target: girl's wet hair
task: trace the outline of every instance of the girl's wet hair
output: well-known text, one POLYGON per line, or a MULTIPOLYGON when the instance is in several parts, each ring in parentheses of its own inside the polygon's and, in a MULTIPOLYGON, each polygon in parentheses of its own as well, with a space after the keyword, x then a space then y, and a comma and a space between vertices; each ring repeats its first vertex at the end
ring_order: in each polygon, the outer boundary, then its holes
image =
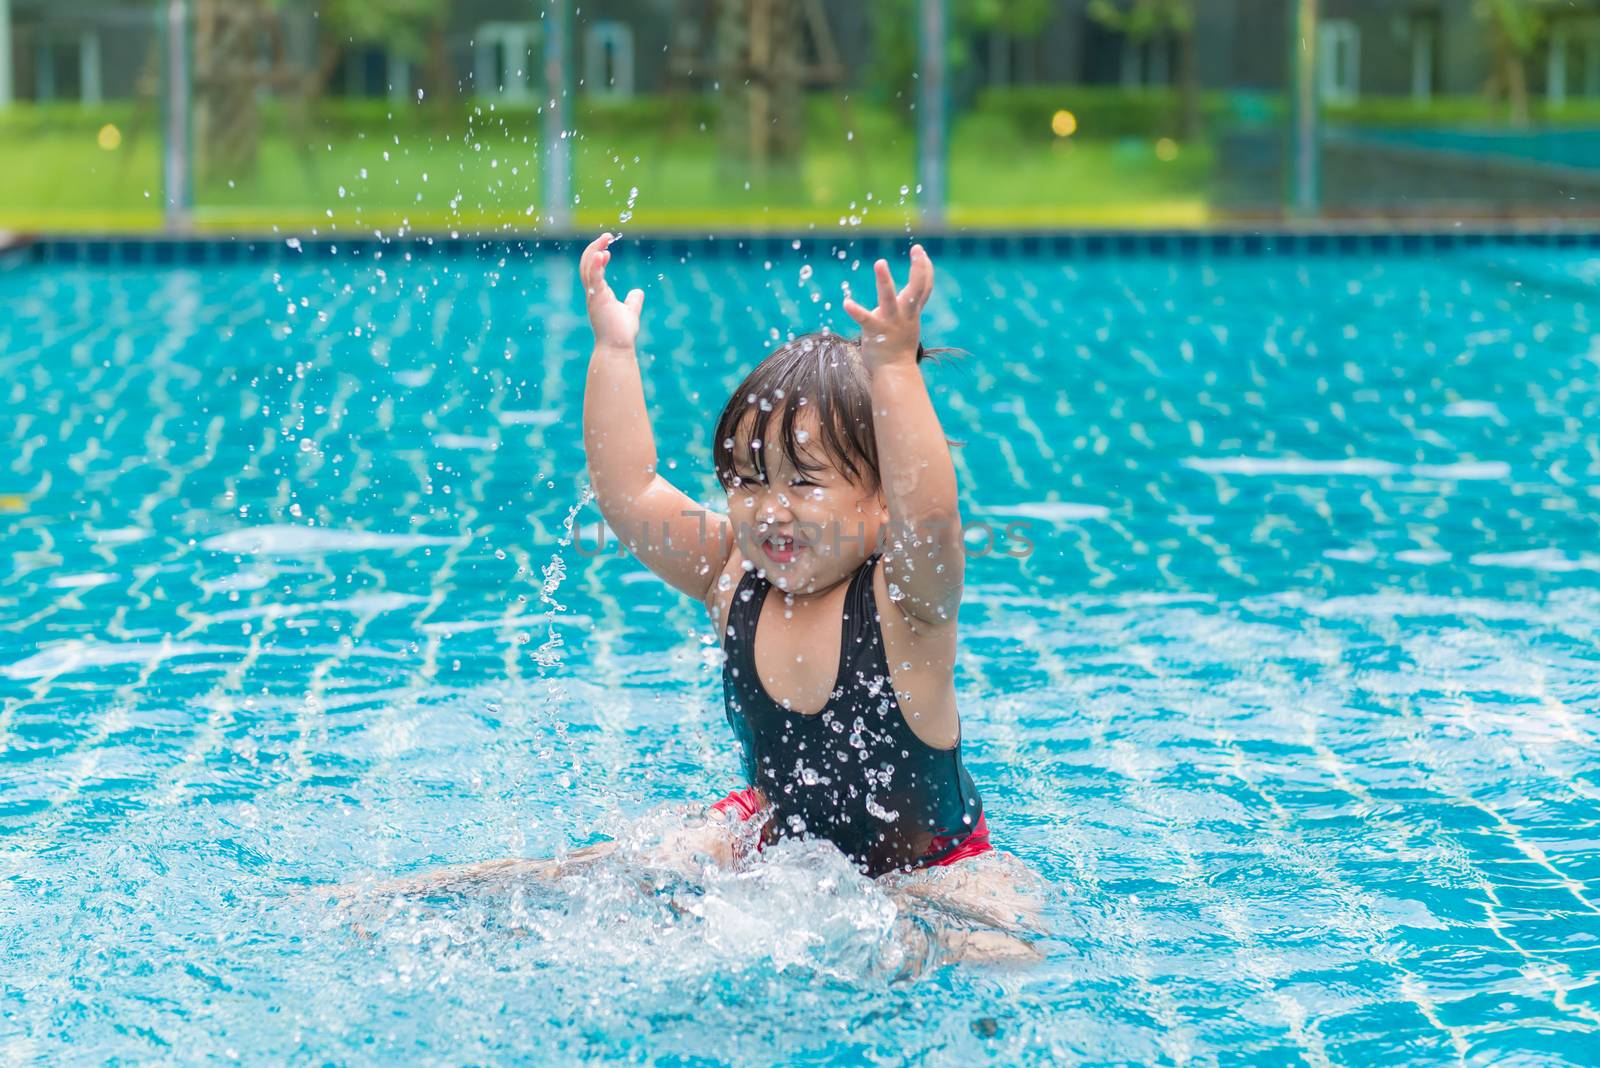
MULTIPOLYGON (((718 421, 714 435, 713 458, 717 478, 726 491, 737 485, 740 443, 748 444, 751 464, 760 480, 767 479, 765 457, 774 450, 781 452, 801 474, 815 474, 831 466, 852 481, 876 492, 882 483, 872 415, 869 373, 861 358, 859 338, 847 338, 831 333, 813 333, 800 336, 778 347, 753 370, 732 394, 718 421), (802 441, 798 424, 805 409, 813 410, 819 427, 816 438, 802 441)), ((917 361, 945 354, 948 350, 928 350, 918 346, 917 361)))

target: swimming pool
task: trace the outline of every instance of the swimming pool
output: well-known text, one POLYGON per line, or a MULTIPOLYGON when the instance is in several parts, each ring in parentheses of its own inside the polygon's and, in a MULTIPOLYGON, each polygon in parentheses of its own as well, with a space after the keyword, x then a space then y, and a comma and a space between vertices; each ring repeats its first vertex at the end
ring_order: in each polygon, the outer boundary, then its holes
MULTIPOLYGON (((416 906, 353 929, 308 892, 315 886, 577 844, 670 802, 714 797, 736 782, 710 627, 627 559, 598 552, 576 421, 589 335, 566 251, 281 248, 260 262, 164 248, 131 265, 102 250, 21 257, 0 270, 0 531, 11 565, 0 594, 0 1048, 8 1058, 390 1061, 961 1062, 1586 1063, 1600 1033, 1600 431, 1595 251, 1491 243, 1345 253, 1155 255, 1137 243, 1096 256, 978 245, 941 251, 928 338, 972 355, 930 373, 962 475, 966 517, 1026 535, 973 546, 959 679, 971 771, 984 790, 995 838, 1050 881, 1046 962, 1020 973, 964 968, 893 982, 884 896, 804 849, 782 852, 756 875, 675 888, 698 903, 680 915, 648 886, 600 877, 589 895, 416 906)), ((616 278, 646 278, 645 372, 663 458, 691 493, 714 500, 707 456, 714 409, 777 332, 846 322, 834 298, 857 250, 821 242, 738 251, 687 243, 655 246, 648 268, 619 246, 616 278)))

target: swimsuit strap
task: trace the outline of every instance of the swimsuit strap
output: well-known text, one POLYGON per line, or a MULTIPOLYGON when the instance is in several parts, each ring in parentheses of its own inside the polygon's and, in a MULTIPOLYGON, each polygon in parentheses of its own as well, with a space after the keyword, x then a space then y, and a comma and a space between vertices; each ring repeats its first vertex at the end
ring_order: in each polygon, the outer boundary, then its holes
POLYGON ((731 642, 739 642, 753 645, 755 627, 770 584, 760 576, 756 569, 751 569, 743 574, 734 592, 730 603, 723 643, 725 648, 731 642))

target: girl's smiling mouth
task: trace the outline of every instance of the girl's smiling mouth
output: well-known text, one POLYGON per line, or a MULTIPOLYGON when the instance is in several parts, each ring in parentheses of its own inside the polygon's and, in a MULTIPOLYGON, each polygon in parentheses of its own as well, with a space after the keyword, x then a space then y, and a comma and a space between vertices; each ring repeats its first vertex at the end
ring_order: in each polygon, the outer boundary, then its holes
POLYGON ((761 543, 762 550, 774 563, 783 564, 793 562, 801 548, 792 535, 770 534, 761 543))

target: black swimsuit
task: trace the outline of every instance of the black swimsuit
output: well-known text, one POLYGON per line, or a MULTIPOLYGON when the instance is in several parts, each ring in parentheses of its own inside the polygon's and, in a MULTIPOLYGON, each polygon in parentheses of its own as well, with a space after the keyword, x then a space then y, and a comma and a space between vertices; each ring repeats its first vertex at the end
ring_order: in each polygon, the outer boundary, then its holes
POLYGON ((938 750, 917 738, 905 720, 892 685, 873 593, 874 555, 853 576, 845 600, 838 674, 827 704, 815 716, 792 712, 773 700, 759 681, 754 652, 756 627, 770 583, 757 571, 746 572, 731 601, 724 643, 724 689, 728 719, 742 747, 746 776, 773 807, 767 836, 808 835, 830 840, 869 875, 934 863, 955 850, 978 826, 983 811, 979 795, 955 748, 938 750))

